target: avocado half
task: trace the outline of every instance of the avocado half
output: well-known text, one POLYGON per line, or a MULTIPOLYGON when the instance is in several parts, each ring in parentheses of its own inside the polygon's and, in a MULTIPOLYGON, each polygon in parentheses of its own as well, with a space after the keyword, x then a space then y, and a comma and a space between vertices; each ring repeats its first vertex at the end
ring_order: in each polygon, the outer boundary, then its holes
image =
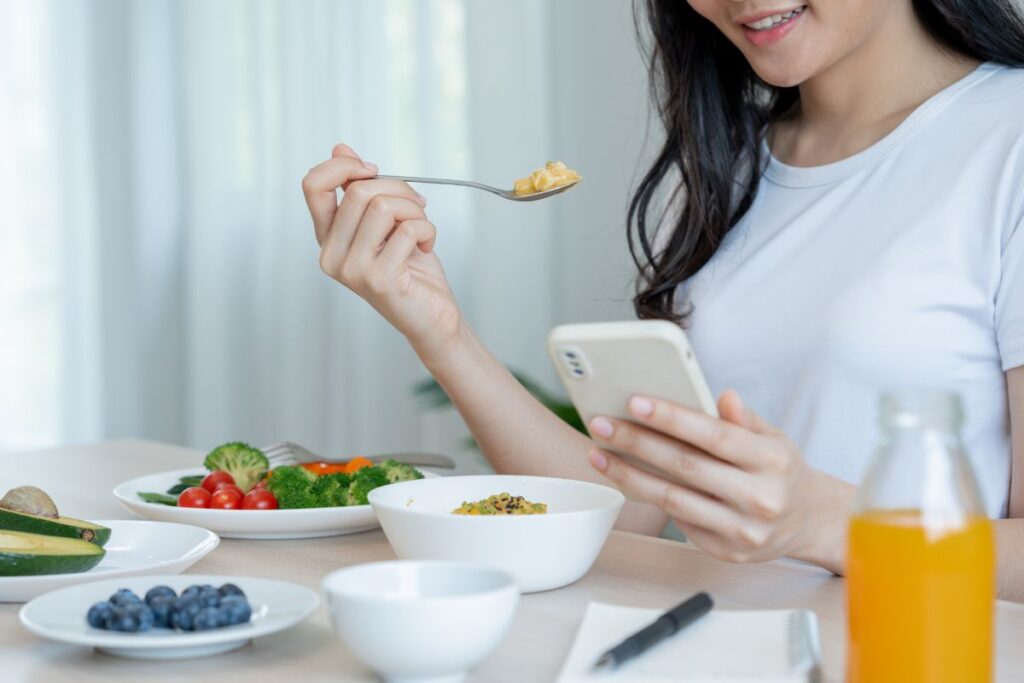
POLYGON ((85 572, 99 564, 105 555, 105 550, 96 544, 79 539, 57 536, 52 536, 16 531, 2 530, 0 534, 0 576, 25 576, 85 572))
POLYGON ((0 507, 0 530, 9 531, 17 531, 50 536, 78 539, 92 543, 100 547, 104 546, 110 538, 111 529, 85 521, 67 517, 50 518, 12 510, 0 507))

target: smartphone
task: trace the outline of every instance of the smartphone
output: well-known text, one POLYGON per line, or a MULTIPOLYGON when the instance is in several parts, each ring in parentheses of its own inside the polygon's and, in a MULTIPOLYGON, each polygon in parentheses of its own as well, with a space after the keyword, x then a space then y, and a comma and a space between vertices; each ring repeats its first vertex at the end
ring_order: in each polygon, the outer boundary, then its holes
POLYGON ((627 402, 632 395, 640 394, 671 401, 718 418, 717 406, 684 332, 678 325, 662 320, 650 320, 562 325, 554 328, 547 337, 549 354, 575 407, 587 426, 592 418, 599 415, 634 421, 627 411, 627 402))

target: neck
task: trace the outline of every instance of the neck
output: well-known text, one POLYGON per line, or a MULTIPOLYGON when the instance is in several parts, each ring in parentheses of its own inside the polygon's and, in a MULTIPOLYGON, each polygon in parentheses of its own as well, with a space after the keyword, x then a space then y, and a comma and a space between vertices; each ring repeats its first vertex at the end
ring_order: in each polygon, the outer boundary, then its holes
POLYGON ((933 95, 961 78, 977 66, 977 62, 944 49, 928 34, 915 16, 910 2, 892 2, 892 11, 861 45, 830 67, 801 84, 799 108, 778 127, 773 145, 776 154, 785 161, 798 165, 813 165, 837 160, 868 147, 892 130, 919 105, 933 95))

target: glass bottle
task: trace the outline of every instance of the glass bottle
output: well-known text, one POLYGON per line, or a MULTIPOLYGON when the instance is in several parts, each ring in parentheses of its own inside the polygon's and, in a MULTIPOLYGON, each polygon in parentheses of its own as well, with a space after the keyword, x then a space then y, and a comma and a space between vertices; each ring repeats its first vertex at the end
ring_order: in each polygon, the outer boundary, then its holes
POLYGON ((994 532, 959 434, 963 416, 958 395, 941 391, 902 391, 885 394, 880 401, 883 440, 856 498, 849 528, 846 561, 848 630, 847 683, 987 683, 992 680, 995 573, 994 532))

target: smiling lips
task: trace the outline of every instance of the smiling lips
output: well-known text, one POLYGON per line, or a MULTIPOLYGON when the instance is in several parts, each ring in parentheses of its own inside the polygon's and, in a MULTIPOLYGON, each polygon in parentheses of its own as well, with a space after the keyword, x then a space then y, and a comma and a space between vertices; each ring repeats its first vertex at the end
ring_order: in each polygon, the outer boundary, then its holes
POLYGON ((743 26, 746 37, 754 45, 758 47, 765 47, 781 40, 789 31, 793 29, 806 9, 805 4, 781 12, 762 14, 741 18, 738 22, 743 26))

